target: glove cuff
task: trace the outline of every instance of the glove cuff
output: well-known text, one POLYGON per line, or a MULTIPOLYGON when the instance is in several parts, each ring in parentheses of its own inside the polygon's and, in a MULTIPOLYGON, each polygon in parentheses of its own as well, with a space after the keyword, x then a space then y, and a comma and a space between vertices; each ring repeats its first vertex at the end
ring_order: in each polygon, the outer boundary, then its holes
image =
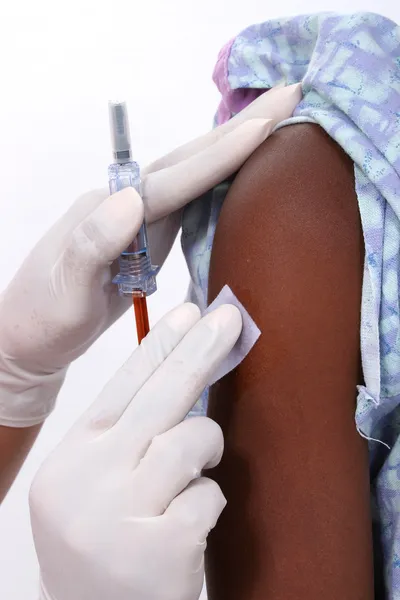
POLYGON ((27 373, 12 362, 7 360, 0 356, 0 425, 22 428, 36 425, 42 423, 53 410, 59 392, 65 378, 67 369, 63 369, 53 373, 39 375, 27 373))

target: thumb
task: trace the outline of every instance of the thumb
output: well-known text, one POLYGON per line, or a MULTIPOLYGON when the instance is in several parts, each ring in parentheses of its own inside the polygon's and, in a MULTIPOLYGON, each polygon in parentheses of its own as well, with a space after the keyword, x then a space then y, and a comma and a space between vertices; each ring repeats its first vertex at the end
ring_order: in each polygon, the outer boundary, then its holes
POLYGON ((119 256, 129 245, 138 233, 144 218, 144 210, 142 200, 134 188, 128 187, 107 198, 73 230, 70 240, 60 258, 61 262, 70 269, 79 272, 96 272, 98 268, 109 264, 119 256))

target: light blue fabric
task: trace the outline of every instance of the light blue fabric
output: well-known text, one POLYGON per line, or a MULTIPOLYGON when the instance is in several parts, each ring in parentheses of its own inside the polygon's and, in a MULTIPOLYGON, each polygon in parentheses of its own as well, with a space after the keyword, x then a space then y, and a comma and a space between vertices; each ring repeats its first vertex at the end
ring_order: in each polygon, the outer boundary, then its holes
MULTIPOLYGON (((291 119, 282 125, 306 120, 318 123, 351 157, 355 165, 355 183, 365 241, 365 261, 361 313, 361 349, 365 387, 359 387, 355 421, 361 434, 381 441, 370 442, 372 498, 374 511, 375 529, 379 531, 379 539, 375 540, 377 553, 382 546, 387 598, 400 600, 400 317, 399 313, 400 233, 400 28, 388 19, 371 13, 345 15, 324 14, 274 20, 250 27, 235 38, 227 56, 227 75, 230 95, 248 88, 267 89, 279 83, 291 84, 302 81, 304 98, 291 119)), ((210 254, 222 198, 210 193, 206 198, 196 201, 186 209, 183 219, 183 247, 192 279, 190 298, 203 307, 206 303, 210 254)), ((227 89, 221 89, 222 95, 227 94, 227 89)))

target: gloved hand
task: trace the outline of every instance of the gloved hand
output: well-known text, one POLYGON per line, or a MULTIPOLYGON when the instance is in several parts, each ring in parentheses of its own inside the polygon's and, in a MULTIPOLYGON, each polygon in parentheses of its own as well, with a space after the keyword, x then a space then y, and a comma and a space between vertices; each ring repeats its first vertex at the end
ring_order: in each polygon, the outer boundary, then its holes
POLYGON ((196 600, 200 595, 204 573, 203 561, 207 535, 214 526, 225 505, 225 500, 217 483, 200 476, 202 468, 217 466, 223 453, 223 436, 218 424, 205 417, 184 419, 219 365, 233 347, 241 332, 241 315, 234 306, 223 305, 200 320, 199 310, 193 304, 184 304, 166 315, 154 328, 105 388, 98 398, 41 467, 32 485, 30 496, 31 523, 41 572, 41 600, 196 600))
MULTIPOLYGON (((81 197, 40 241, 27 258, 8 287, 0 297, 0 425, 23 427, 41 423, 51 411, 70 363, 82 354, 130 305, 129 300, 117 296, 112 280, 115 260, 137 233, 143 218, 143 205, 134 190, 125 190, 109 198, 106 191, 93 192, 81 197)), ((172 152, 143 171, 143 188, 152 260, 154 264, 162 265, 172 245, 180 226, 180 208, 234 173, 270 133, 275 123, 290 115, 301 98, 301 87, 296 85, 266 93, 228 123, 172 152)))

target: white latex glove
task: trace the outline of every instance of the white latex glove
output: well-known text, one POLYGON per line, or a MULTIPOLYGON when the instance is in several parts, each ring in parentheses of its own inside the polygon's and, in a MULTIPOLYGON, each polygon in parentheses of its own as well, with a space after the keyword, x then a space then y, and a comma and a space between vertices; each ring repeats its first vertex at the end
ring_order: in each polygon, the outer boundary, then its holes
MULTIPOLYGON (((129 300, 116 296, 116 286, 112 284, 114 261, 136 235, 143 218, 143 205, 134 190, 123 190, 109 199, 105 191, 92 192, 80 198, 40 241, 27 258, 8 287, 0 297, 0 425, 23 427, 43 422, 52 409, 70 363, 84 352, 130 305, 129 300)), ((181 208, 235 172, 270 133, 275 123, 290 115, 301 98, 301 87, 296 85, 266 93, 231 121, 155 162, 143 171, 143 190, 148 224, 151 255, 154 264, 162 265, 179 230, 181 208)))
POLYGON ((186 303, 165 316, 154 328, 105 388, 98 398, 41 467, 33 483, 30 496, 31 523, 41 572, 41 600, 196 600, 201 592, 204 573, 204 555, 207 535, 214 526, 226 502, 217 483, 200 476, 202 468, 217 466, 223 453, 223 438, 219 425, 204 416, 183 420, 196 401, 218 366, 231 350, 241 332, 241 315, 234 306, 223 305, 200 320, 199 308, 186 303))

